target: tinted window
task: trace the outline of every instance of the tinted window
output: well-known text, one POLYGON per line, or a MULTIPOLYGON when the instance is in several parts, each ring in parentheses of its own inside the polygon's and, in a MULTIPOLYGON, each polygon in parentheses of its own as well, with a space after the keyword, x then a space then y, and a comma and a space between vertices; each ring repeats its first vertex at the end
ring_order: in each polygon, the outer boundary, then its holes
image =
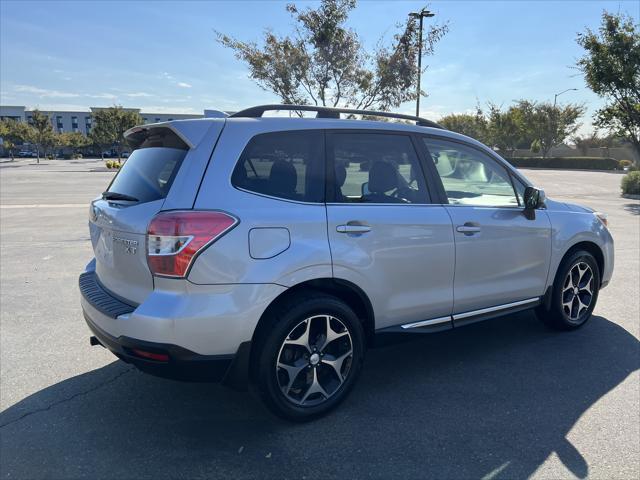
POLYGON ((363 203, 428 203, 428 196, 421 167, 410 137, 403 135, 364 133, 337 133, 330 135, 329 154, 332 158, 335 171, 335 193, 337 202, 346 203, 356 202, 363 203))
POLYGON ((135 197, 141 202, 147 202, 165 198, 185 156, 188 151, 181 149, 158 147, 135 149, 128 158, 112 182, 107 191, 119 193, 135 197))
POLYGON ((450 142, 438 139, 424 138, 424 142, 427 147, 441 179, 450 204, 498 207, 519 205, 517 196, 512 185, 511 178, 506 169, 489 156, 478 150, 455 142, 450 142))
POLYGON ((323 134, 319 131, 293 131, 262 134, 252 138, 239 159, 232 176, 232 184, 239 188, 266 195, 292 200, 311 202, 322 202, 324 198, 324 189, 323 134))

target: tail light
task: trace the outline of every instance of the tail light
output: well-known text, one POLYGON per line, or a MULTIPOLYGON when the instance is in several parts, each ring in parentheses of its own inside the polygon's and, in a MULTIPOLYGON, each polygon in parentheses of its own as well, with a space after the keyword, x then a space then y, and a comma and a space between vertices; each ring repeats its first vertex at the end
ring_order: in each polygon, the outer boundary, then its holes
POLYGON ((239 222, 236 218, 226 213, 214 211, 173 211, 161 213, 155 216, 148 227, 147 240, 147 259, 150 270, 154 275, 174 277, 185 277, 191 265, 199 253, 235 226, 239 222))

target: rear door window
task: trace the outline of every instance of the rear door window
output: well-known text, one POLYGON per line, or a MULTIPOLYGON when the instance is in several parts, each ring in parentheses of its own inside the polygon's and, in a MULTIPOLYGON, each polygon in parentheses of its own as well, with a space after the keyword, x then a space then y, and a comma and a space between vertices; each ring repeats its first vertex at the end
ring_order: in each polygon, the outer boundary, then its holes
POLYGON ((429 203, 429 199, 423 171, 410 137, 402 134, 345 132, 328 134, 328 155, 335 169, 335 181, 334 185, 335 203, 369 203, 396 204, 415 203, 422 204, 429 203))
POLYGON ((308 202, 324 202, 324 144, 322 131, 314 131, 292 131, 261 134, 252 138, 241 155, 232 175, 232 183, 235 187, 252 192, 284 199, 308 202))

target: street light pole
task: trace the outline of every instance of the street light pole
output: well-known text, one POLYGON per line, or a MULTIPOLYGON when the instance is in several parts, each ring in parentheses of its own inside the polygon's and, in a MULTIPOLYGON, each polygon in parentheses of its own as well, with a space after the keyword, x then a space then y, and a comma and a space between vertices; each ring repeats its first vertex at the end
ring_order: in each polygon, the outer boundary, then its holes
POLYGON ((421 85, 421 69, 422 47, 423 42, 422 38, 423 30, 423 19, 426 17, 430 18, 436 15, 425 8, 419 12, 413 12, 408 15, 414 18, 419 18, 419 35, 418 58, 417 86, 416 97, 416 116, 419 117, 420 115, 420 107, 421 85))
POLYGON ((416 116, 419 117, 421 89, 421 69, 422 47, 422 43, 423 21, 424 17, 420 14, 419 23, 419 37, 418 60, 417 85, 416 100, 416 116))
POLYGON ((579 89, 575 88, 570 88, 555 94, 554 97, 554 109, 555 109, 557 102, 557 97, 569 91, 576 91, 579 89))

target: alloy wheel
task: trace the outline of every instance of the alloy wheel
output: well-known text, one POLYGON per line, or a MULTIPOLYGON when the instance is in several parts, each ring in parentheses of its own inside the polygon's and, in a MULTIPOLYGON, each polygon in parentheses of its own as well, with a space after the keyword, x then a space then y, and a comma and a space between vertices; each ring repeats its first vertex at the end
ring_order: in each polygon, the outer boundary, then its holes
POLYGON ((564 314, 572 321, 577 321, 584 312, 588 310, 592 302, 594 289, 594 275, 590 266, 584 262, 577 262, 569 271, 563 284, 562 295, 562 306, 564 314))
POLYGON ((332 315, 318 315, 303 320, 291 330, 281 345, 276 362, 276 377, 280 388, 287 400, 299 406, 314 406, 324 402, 337 393, 349 375, 353 358, 353 342, 348 329, 342 321, 332 315))

